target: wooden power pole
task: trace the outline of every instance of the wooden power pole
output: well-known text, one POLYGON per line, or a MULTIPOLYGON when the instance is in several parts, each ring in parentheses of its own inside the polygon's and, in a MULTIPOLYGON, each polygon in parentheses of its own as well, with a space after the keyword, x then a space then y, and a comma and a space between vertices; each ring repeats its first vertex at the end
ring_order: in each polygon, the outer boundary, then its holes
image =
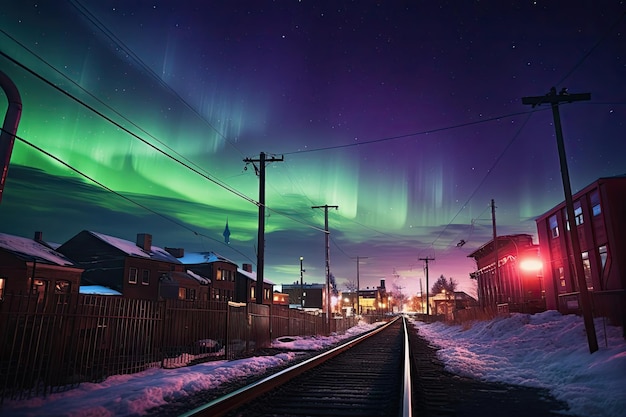
POLYGON ((429 262, 430 260, 434 260, 435 258, 426 257, 424 258, 419 258, 419 260, 425 261, 425 266, 426 288, 426 313, 427 317, 430 314, 429 309, 429 262))
POLYGON ((598 350, 598 345, 591 307, 591 302, 584 272, 584 268, 575 218, 572 193, 563 138, 559 109, 559 104, 565 102, 586 101, 591 99, 590 93, 573 94, 569 94, 566 89, 562 89, 558 95, 556 92, 556 87, 552 87, 549 93, 543 96, 527 97, 522 97, 522 103, 528 105, 537 106, 548 102, 552 106, 553 118, 555 127, 561 174, 565 197, 566 209, 568 218, 569 232, 574 261, 575 272, 579 289, 581 306, 588 342, 590 354, 598 350))
POLYGON ((244 158, 244 162, 249 163, 253 163, 256 173, 259 177, 259 197, 258 230, 258 235, 257 240, 258 244, 257 253, 257 269, 256 300, 256 304, 263 304, 264 278, 264 240, 265 218, 265 171, 266 163, 273 162, 284 161, 283 157, 278 158, 272 157, 268 159, 265 153, 261 152, 259 159, 244 158), (259 168, 254 163, 259 162, 259 168))

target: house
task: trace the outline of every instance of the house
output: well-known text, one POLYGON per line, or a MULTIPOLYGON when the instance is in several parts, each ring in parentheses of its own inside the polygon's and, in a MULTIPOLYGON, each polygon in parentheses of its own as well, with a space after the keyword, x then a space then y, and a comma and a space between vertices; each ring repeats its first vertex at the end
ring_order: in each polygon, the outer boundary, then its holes
POLYGON ((192 300, 205 298, 208 291, 207 279, 203 280, 186 272, 185 266, 175 257, 163 249, 152 245, 152 234, 139 233, 135 242, 91 231, 83 230, 57 248, 59 252, 76 261, 84 270, 80 285, 100 285, 117 291, 127 298, 155 300, 170 299, 192 300))
POLYGON ((525 234, 514 234, 508 235, 496 236, 496 246, 493 239, 468 255, 476 261, 477 271, 471 274, 471 278, 476 279, 478 284, 478 297, 481 307, 490 307, 507 306, 509 311, 534 312, 545 310, 544 288, 542 268, 543 264, 539 255, 539 245, 534 244, 531 235, 525 234), (498 261, 496 266, 496 256, 498 261))
POLYGON ((65 294, 69 295, 78 293, 83 269, 68 257, 57 251, 43 241, 41 232, 37 232, 34 239, 0 233, 0 300, 8 293, 37 295, 38 304, 45 304, 50 296, 65 294))
MULTIPOLYGON (((237 269, 237 277, 236 284, 237 288, 236 295, 237 293, 236 302, 256 303, 257 295, 256 291, 258 286, 256 273, 252 271, 252 264, 243 264, 242 267, 237 269)), ((266 279, 264 279, 263 286, 263 305, 271 305, 273 302, 273 283, 266 279)))
POLYGON ((435 315, 443 315, 448 320, 454 319, 456 312, 462 310, 478 306, 478 301, 468 294, 462 291, 446 292, 444 289, 443 291, 428 298, 431 304, 431 308, 435 315))
POLYGON ((547 309, 557 309, 563 313, 580 312, 579 288, 575 266, 572 260, 577 256, 582 259, 584 280, 592 302, 594 314, 611 318, 617 325, 626 323, 626 251, 626 175, 614 177, 600 178, 573 195, 574 222, 581 253, 574 254, 572 248, 572 235, 567 219, 565 202, 560 203, 536 219, 539 242, 545 265, 544 272, 547 309))
POLYGON ((201 276, 206 277, 209 281, 208 300, 217 301, 238 301, 235 296, 235 282, 237 275, 237 264, 222 256, 210 251, 206 252, 193 252, 183 253, 181 249, 166 248, 167 251, 177 257, 178 261, 185 265, 185 268, 201 276))

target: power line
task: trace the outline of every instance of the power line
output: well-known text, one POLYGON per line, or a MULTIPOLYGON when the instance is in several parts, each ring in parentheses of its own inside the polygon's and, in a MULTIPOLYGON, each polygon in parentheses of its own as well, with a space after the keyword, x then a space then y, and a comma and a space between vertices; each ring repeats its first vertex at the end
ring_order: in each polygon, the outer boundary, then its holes
MULTIPOLYGON (((1 50, 0 53, 4 57, 54 89, 91 111, 97 115, 145 144, 156 151, 196 174, 226 190, 259 207, 260 203, 217 179, 212 177, 178 158, 171 155, 130 130, 93 107, 75 96, 69 92, 57 86, 44 77, 8 55, 1 50)), ((323 231, 317 227, 299 220, 266 206, 267 209, 315 230, 323 231)))
POLYGON ((314 152, 338 149, 358 146, 362 146, 377 143, 408 138, 409 137, 424 135, 475 125, 517 116, 532 113, 532 111, 519 111, 521 112, 512 113, 505 115, 488 118, 477 121, 469 122, 448 126, 395 136, 376 139, 367 141, 338 145, 319 148, 301 150, 290 152, 283 152, 282 155, 289 155, 314 152))
MULTIPOLYGON (((171 217, 165 215, 114 190, 73 166, 47 151, 27 140, 19 136, 15 135, 16 139, 25 144, 53 159, 67 168, 85 178, 107 191, 112 193, 121 198, 131 203, 174 224, 191 232, 195 235, 204 237, 222 244, 222 242, 212 237, 199 232, 171 217)), ((245 254, 232 246, 228 245, 228 247, 252 262, 252 260, 245 254)))

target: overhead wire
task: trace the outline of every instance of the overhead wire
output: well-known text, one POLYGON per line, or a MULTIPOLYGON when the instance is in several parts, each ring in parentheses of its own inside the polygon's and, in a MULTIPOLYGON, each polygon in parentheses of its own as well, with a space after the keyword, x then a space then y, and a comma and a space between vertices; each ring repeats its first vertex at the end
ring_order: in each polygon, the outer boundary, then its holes
MULTIPOLYGON (((210 236, 199 232, 169 216, 167 216, 121 193, 116 191, 99 181, 85 173, 58 157, 18 135, 13 135, 17 140, 34 149, 63 165, 67 168, 92 182, 107 191, 153 214, 174 224, 191 232, 195 235, 204 237, 219 243, 223 244, 222 242, 210 236)), ((247 259, 252 261, 247 255, 230 245, 228 245, 229 248, 238 253, 247 259)), ((0 130, 10 133, 4 129, 0 127, 0 130)))
MULTIPOLYGON (((67 91, 57 86, 41 75, 10 56, 1 50, 0 55, 4 57, 54 89, 91 111, 103 119, 114 125, 159 153, 175 162, 196 174, 226 190, 255 205, 260 207, 261 203, 251 198, 222 182, 216 178, 214 178, 185 162, 180 158, 175 157, 169 154, 162 149, 148 141, 111 118, 67 91)), ((270 210, 278 214, 315 230, 324 231, 318 227, 314 226, 265 205, 266 209, 270 210)))

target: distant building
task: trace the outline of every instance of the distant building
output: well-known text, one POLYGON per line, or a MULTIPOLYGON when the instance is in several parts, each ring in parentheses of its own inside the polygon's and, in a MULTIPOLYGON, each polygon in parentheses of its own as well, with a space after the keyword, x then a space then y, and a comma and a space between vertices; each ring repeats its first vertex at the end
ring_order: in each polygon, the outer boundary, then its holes
POLYGON ((282 284, 282 292, 288 295, 289 297, 290 306, 294 308, 299 307, 306 309, 324 309, 325 291, 325 285, 315 283, 311 284, 303 283, 302 286, 299 282, 292 284, 282 284))
POLYGON ((33 239, 0 233, 0 301, 8 293, 36 295, 38 304, 45 304, 48 298, 53 295, 70 294, 78 294, 83 269, 75 261, 55 250, 42 240, 42 234, 38 232, 33 239))
POLYGON ((431 304, 431 311, 436 315, 441 315, 445 316, 446 320, 452 320, 455 318, 455 314, 458 310, 462 310, 478 306, 478 301, 466 293, 462 291, 447 292, 443 292, 429 297, 429 301, 431 304))
POLYGON ((510 235, 496 236, 497 246, 494 246, 494 239, 488 242, 467 256, 476 260, 477 271, 471 274, 471 278, 476 279, 478 284, 478 300, 482 307, 494 307, 506 304, 509 311, 516 311, 533 312, 545 310, 542 264, 539 254, 539 245, 532 243, 532 236, 527 234, 514 234, 510 235), (496 255, 498 262, 496 271, 496 255))
POLYGON ((359 297, 359 306, 360 310, 359 314, 383 314, 391 311, 388 301, 388 296, 385 285, 385 279, 380 279, 380 286, 371 288, 367 287, 364 289, 359 289, 358 293, 359 297))
POLYGON ((563 313, 580 312, 579 287, 573 262, 574 256, 582 257, 586 285, 591 295, 594 315, 611 317, 616 323, 624 325, 626 315, 626 176, 601 178, 592 183, 573 196, 573 201, 576 230, 580 245, 581 253, 573 254, 571 243, 571 233, 568 226, 565 202, 561 203, 536 219, 540 248, 544 260, 545 288, 547 309, 557 309, 563 313))

